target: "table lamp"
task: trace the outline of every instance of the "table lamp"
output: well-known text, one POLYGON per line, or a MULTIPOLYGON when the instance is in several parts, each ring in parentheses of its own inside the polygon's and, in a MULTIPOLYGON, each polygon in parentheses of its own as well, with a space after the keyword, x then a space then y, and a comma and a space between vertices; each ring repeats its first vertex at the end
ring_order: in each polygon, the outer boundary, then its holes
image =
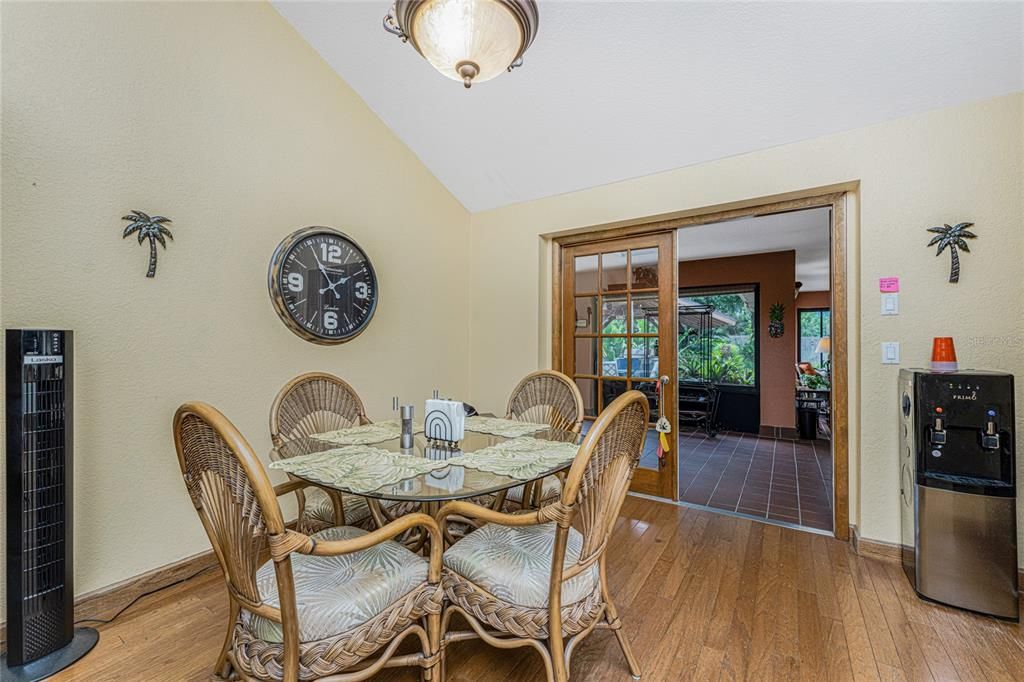
MULTIPOLYGON (((814 353, 829 356, 830 354, 830 337, 828 336, 820 338, 817 344, 814 353)), ((830 368, 830 359, 826 359, 824 363, 824 368, 827 373, 830 368)))

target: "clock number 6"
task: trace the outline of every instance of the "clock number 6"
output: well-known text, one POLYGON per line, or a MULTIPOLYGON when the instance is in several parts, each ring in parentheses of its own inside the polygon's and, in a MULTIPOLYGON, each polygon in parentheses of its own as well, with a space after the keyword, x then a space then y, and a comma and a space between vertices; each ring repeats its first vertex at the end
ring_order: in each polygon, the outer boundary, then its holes
POLYGON ((328 330, 333 330, 337 329, 338 325, 338 320, 337 313, 333 311, 325 311, 323 318, 324 328, 328 330))

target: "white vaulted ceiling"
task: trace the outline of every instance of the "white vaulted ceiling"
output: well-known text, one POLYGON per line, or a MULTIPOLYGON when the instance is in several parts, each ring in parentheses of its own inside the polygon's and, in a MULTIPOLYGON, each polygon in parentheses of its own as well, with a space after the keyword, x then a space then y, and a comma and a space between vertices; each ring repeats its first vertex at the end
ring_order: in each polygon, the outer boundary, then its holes
POLYGON ((603 184, 801 140, 1024 88, 1024 3, 796 3, 578 2, 540 1, 540 29, 522 68, 467 90, 436 72, 411 48, 380 28, 390 0, 349 2, 276 2, 278 10, 471 212, 603 184))

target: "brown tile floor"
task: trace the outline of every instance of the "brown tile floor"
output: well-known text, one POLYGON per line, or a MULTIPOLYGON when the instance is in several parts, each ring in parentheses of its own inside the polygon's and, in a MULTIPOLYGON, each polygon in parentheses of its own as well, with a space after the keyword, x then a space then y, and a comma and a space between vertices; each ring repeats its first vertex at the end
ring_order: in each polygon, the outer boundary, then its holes
POLYGON ((680 435, 680 499, 685 502, 738 513, 753 517, 790 523, 827 531, 832 529, 832 467, 830 444, 825 440, 808 441, 775 439, 744 433, 724 432, 713 438, 708 438, 703 431, 687 431, 680 435))

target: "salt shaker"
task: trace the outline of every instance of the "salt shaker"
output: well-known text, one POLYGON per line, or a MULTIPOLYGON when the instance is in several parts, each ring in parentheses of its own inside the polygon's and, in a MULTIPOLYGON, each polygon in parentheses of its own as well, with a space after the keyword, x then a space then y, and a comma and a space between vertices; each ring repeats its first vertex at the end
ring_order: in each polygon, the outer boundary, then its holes
POLYGON ((402 449, 407 449, 413 447, 413 433, 414 429, 413 425, 414 405, 402 405, 400 409, 401 421, 401 438, 400 445, 402 449))

